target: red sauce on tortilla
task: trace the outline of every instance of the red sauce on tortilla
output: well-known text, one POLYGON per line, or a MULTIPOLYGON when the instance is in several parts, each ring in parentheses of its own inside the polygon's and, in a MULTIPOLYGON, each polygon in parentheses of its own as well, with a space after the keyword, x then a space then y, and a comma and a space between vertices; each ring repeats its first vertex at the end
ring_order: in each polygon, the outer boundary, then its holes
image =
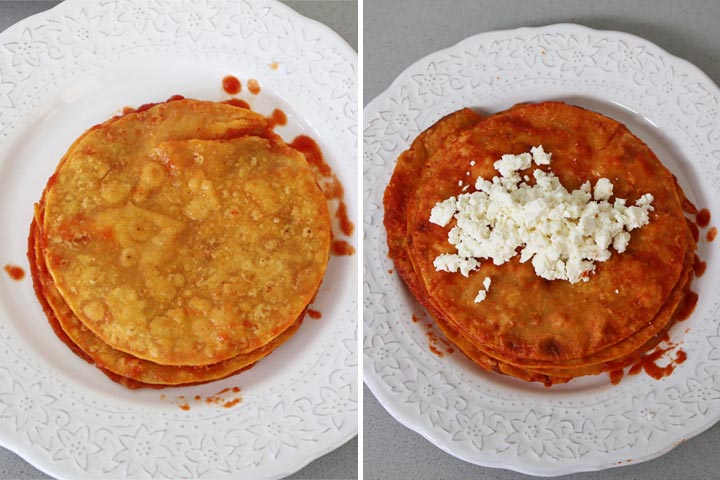
POLYGON ((699 298, 697 293, 688 290, 685 295, 684 295, 675 312, 674 315, 676 321, 683 321, 688 319, 694 310, 697 304, 699 298))

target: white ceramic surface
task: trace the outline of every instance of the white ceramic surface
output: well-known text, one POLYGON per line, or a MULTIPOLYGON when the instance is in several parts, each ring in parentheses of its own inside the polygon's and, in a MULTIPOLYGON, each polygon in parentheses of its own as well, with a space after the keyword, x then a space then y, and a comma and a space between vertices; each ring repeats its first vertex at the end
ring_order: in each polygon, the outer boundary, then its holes
POLYGON ((654 458, 713 425, 720 417, 720 267, 715 243, 700 242, 698 253, 708 264, 707 273, 692 284, 700 299, 692 318, 673 327, 671 337, 689 356, 669 377, 657 381, 644 374, 626 377, 618 386, 611 385, 606 375, 587 377, 550 388, 484 372, 458 352, 440 358, 429 350, 426 332, 429 317, 404 287, 387 255, 383 217, 382 196, 398 155, 405 150, 418 133, 445 115, 467 105, 485 114, 499 111, 523 101, 561 100, 603 113, 622 122, 647 143, 676 176, 692 202, 711 209, 720 202, 720 92, 715 84, 700 70, 643 39, 624 33, 592 30, 578 25, 562 24, 543 27, 484 33, 421 59, 403 72, 389 88, 365 108, 364 145, 364 225, 365 231, 364 380, 378 399, 395 418, 453 456, 478 464, 546 476, 601 469, 654 458), (423 322, 412 322, 412 314, 421 315, 423 322))
MULTIPOLYGON (((287 141, 304 132, 317 139, 328 161, 343 182, 350 216, 357 217, 358 199, 355 190, 357 175, 357 55, 339 36, 326 27, 272 1, 205 0, 201 1, 136 0, 90 1, 70 0, 51 10, 25 19, 0 35, 0 264, 18 264, 28 270, 25 251, 32 206, 65 150, 85 129, 118 113, 123 107, 161 101, 174 94, 209 100, 226 99, 220 79, 231 73, 245 84, 250 77, 258 80, 263 91, 255 97, 244 88, 240 95, 262 114, 280 107, 288 116, 288 125, 277 130, 287 141)), ((0 279, 0 443, 51 475, 61 478, 276 478, 288 475, 347 441, 357 433, 357 256, 332 258, 314 306, 324 317, 318 321, 307 319, 298 333, 278 350, 246 372, 219 382, 188 388, 130 391, 108 380, 100 371, 78 358, 54 336, 33 293, 29 278, 17 283, 3 274, 0 279), (227 387, 241 387, 242 402, 231 409, 194 401, 196 395, 206 398, 227 387), (177 407, 180 395, 188 399, 189 412, 177 407)))

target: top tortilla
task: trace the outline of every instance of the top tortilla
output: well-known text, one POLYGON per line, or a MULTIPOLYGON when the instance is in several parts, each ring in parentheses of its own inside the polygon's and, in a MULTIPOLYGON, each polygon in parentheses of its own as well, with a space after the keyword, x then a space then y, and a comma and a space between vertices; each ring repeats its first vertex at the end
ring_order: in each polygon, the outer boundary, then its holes
POLYGON ((503 357, 555 362, 559 360, 580 359, 614 345, 646 327, 655 317, 679 280, 688 243, 687 228, 676 192, 674 178, 647 146, 618 122, 593 112, 556 102, 518 106, 487 119, 461 134, 428 163, 414 196, 415 203, 408 213, 409 251, 411 260, 426 290, 447 321, 474 344, 482 345, 503 357), (447 233, 453 223, 444 228, 428 222, 430 211, 437 202, 462 192, 457 180, 482 176, 489 179, 497 174, 492 164, 504 154, 525 152, 540 144, 553 155, 550 168, 570 191, 589 179, 593 184, 603 176, 614 182, 614 197, 625 198, 632 204, 643 193, 653 193, 655 210, 648 225, 634 232, 627 250, 622 256, 614 252, 610 260, 598 264, 589 282, 548 281, 536 276, 530 263, 520 264, 516 258, 500 267, 487 260, 467 278, 457 274, 435 271, 433 261, 440 253, 451 253, 455 249, 447 242, 447 233), (493 281, 485 302, 475 304, 474 299, 488 275, 493 281))
POLYGON ((113 348, 162 365, 207 365, 250 352, 268 343, 294 323, 314 295, 322 279, 329 256, 330 222, 326 202, 304 157, 271 132, 263 116, 231 105, 180 99, 110 121, 85 133, 70 149, 47 186, 43 225, 46 261, 55 284, 74 314, 97 336, 113 348))

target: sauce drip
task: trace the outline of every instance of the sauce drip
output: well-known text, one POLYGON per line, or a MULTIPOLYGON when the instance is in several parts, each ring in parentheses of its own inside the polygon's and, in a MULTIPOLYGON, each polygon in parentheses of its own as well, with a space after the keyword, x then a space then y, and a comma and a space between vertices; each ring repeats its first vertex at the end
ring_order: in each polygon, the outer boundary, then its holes
POLYGON ((273 61, 269 64, 269 68, 272 70, 277 70, 279 66, 279 64, 278 63, 273 61))
POLYGON ((254 95, 258 95, 260 93, 261 89, 259 83, 256 79, 248 79, 247 86, 249 92, 254 95))
POLYGON ((702 262, 698 260, 699 261, 696 261, 693 267, 693 270, 696 277, 701 277, 705 272, 707 267, 707 263, 706 262, 702 262))
POLYGON ((238 107, 243 108, 250 110, 251 110, 251 108, 247 101, 240 99, 234 98, 228 100, 224 102, 223 103, 238 107))
POLYGON ((223 78, 222 82, 223 90, 227 93, 233 95, 238 94, 241 90, 241 83, 235 76, 229 75, 223 78))
POLYGON ((10 278, 16 281, 20 281, 25 277, 25 273, 24 269, 18 266, 14 265, 6 264, 4 267, 5 272, 7 273, 10 278))
POLYGON ((623 369, 617 369, 619 370, 614 370, 609 372, 609 376, 610 378, 611 384, 615 385, 619 384, 622 379, 624 375, 624 373, 623 369))
POLYGON ((413 313, 412 316, 412 322, 415 323, 419 322, 420 321, 420 317, 417 315, 413 313))
POLYGON ((270 117, 267 118, 269 124, 271 129, 278 125, 283 126, 287 124, 287 118, 285 114, 282 110, 278 109, 274 109, 270 117))
POLYGON ((322 318, 322 313, 319 311, 312 309, 308 309, 307 312, 308 315, 311 319, 316 320, 322 318))
POLYGON ((696 206, 686 198, 683 196, 681 203, 681 207, 686 213, 693 214, 693 215, 698 213, 698 210, 696 206))
POLYGON ((708 209, 704 208, 697 213, 696 220, 696 222, 699 227, 703 228, 707 227, 710 221, 711 217, 711 215, 708 209))
MULTIPOLYGON (((288 145, 292 148, 300 152, 304 155, 314 174, 327 200, 339 200, 338 206, 335 212, 335 216, 339 221, 341 233, 347 236, 351 236, 354 230, 354 225, 350 220, 347 213, 347 205, 343 202, 344 190, 339 180, 325 160, 319 147, 313 139, 305 135, 299 135, 288 145)), ((341 240, 334 240, 331 245, 331 251, 337 255, 351 255, 356 251, 348 242, 341 240)))
POLYGON ((651 377, 658 380, 669 375, 674 371, 675 365, 671 362, 661 368, 656 362, 668 351, 673 347, 663 349, 659 348, 649 354, 645 355, 641 361, 643 370, 651 377))
POLYGON ((709 242, 713 242, 716 237, 718 233, 718 231, 717 227, 713 227, 707 232, 706 236, 706 240, 709 242))
POLYGON ((335 215, 339 219, 341 231, 347 236, 351 236, 354 230, 354 224, 350 221, 347 210, 347 206, 344 201, 340 201, 338 208, 335 215))
POLYGON ((352 256, 355 252, 355 248, 347 242, 343 240, 334 240, 331 245, 331 252, 336 255, 341 256, 352 256))

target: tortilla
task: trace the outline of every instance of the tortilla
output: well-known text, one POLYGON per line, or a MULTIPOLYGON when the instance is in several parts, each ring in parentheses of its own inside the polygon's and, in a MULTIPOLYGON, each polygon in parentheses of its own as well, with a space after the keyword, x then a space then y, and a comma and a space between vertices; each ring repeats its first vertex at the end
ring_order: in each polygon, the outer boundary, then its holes
POLYGON ((304 157, 271 132, 263 116, 231 105, 180 99, 112 120, 87 132, 71 147, 46 188, 41 224, 43 251, 53 283, 74 315, 95 335, 114 349, 162 365, 204 366, 256 351, 293 325, 317 291, 327 265, 331 232, 327 204, 304 157))
POLYGON ((424 172, 416 193, 418 202, 410 231, 409 255, 427 290, 451 323, 475 342, 513 358, 556 361, 582 358, 620 342, 647 325, 657 314, 679 279, 688 245, 687 228, 675 188, 674 178, 647 146, 618 122, 581 108, 554 102, 520 106, 490 117, 459 136, 441 162, 436 162, 424 172), (488 260, 467 277, 434 270, 433 261, 440 253, 450 253, 452 248, 447 241, 447 229, 429 223, 430 210, 436 203, 461 192, 457 180, 470 170, 470 177, 492 178, 495 173, 492 163, 506 153, 523 153, 536 144, 553 153, 551 169, 569 190, 577 189, 588 179, 594 184, 601 177, 609 178, 615 184, 614 195, 631 203, 644 193, 652 193, 654 210, 649 224, 634 232, 626 252, 599 264, 590 281, 576 283, 549 281, 537 277, 530 263, 521 263, 516 259, 498 267, 488 260), (492 293, 481 304, 473 301, 485 277, 492 278, 492 293))
POLYGON ((138 358, 110 347, 84 326, 67 305, 53 283, 44 260, 37 221, 32 222, 29 243, 35 247, 28 250, 30 268, 37 295, 43 306, 49 321, 54 330, 66 344, 82 358, 109 373, 111 379, 131 386, 130 380, 146 386, 176 386, 209 382, 232 375, 252 365, 270 353, 294 334, 302 323, 304 312, 291 326, 270 342, 249 353, 240 355, 215 364, 204 366, 175 366, 161 365, 138 358))
MULTIPOLYGON (((474 332, 472 328, 463 328, 449 318, 444 303, 436 301, 436 292, 442 294, 448 290, 437 290, 438 284, 429 285, 417 274, 422 272, 411 260, 408 242, 436 227, 428 224, 429 209, 423 214, 416 213, 435 203, 430 200, 423 202, 430 191, 420 191, 418 186, 439 181, 450 193, 444 192, 436 195, 441 199, 457 194, 462 187, 457 185, 458 165, 462 165, 463 172, 471 170, 468 157, 473 154, 468 144, 475 146, 483 143, 482 135, 476 133, 485 125, 471 110, 464 109, 442 119, 421 134, 400 157, 385 194, 385 224, 388 235, 388 246, 398 272, 420 303, 427 308, 437 325, 458 348, 482 368, 545 384, 564 383, 577 376, 599 373, 624 367, 638 360, 642 354, 656 345, 675 320, 673 315, 692 278, 693 253, 696 247, 681 213, 677 215, 673 201, 678 205, 684 196, 671 174, 663 177, 668 215, 677 222, 679 232, 674 238, 681 247, 682 256, 677 264, 679 276, 669 282, 669 291, 661 298, 654 314, 634 330, 597 343, 599 347, 572 358, 563 358, 555 352, 549 356, 538 355, 529 357, 518 355, 517 349, 498 349, 496 344, 480 340, 467 331, 474 332), (443 170, 450 162, 456 167, 456 171, 443 170), (460 155, 465 155, 465 162, 453 162, 460 155), (452 183, 455 189, 444 183, 452 183)), ((589 119, 604 125, 611 140, 617 134, 621 149, 631 145, 644 151, 626 135, 630 133, 618 124, 607 123, 597 117, 589 119)), ((485 161, 485 171, 492 175, 492 164, 502 153, 485 161)), ((462 287, 472 292, 472 299, 482 286, 468 286, 459 281, 462 287)), ((659 164, 652 154, 645 153, 648 162, 656 169, 659 164)), ((544 104, 543 109, 562 109, 563 104, 544 104)), ((578 187, 584 180, 580 172, 573 172, 578 187)), ((563 282, 548 282, 533 275, 535 282, 555 285, 563 282)), ((505 113, 526 109, 529 105, 518 105, 505 113)), ((518 136, 505 132, 497 135, 517 140, 518 136)), ((437 245, 447 245, 446 238, 436 237, 437 245)), ((474 272, 471 276, 479 277, 481 283, 487 274, 474 272)), ((625 182, 622 186, 629 192, 633 182, 625 182)), ((523 146, 503 152, 523 151, 523 146)), ((472 324, 472 317, 467 316, 463 319, 472 324)), ((553 171, 555 171, 555 152, 553 151, 553 171)), ((595 175, 604 176, 601 170, 596 170, 595 175)), ((450 276, 444 272, 438 272, 437 276, 450 276)), ((435 276, 434 267, 427 277, 435 276)), ((476 156, 477 168, 483 168, 476 156)), ((528 124, 521 124, 524 134, 528 124)), ((618 179, 610 177, 617 186, 618 179)), ((493 295, 496 281, 493 276, 493 295)), ((469 178, 476 178, 473 171, 469 178)), ((615 189, 617 195, 623 189, 615 189)))

